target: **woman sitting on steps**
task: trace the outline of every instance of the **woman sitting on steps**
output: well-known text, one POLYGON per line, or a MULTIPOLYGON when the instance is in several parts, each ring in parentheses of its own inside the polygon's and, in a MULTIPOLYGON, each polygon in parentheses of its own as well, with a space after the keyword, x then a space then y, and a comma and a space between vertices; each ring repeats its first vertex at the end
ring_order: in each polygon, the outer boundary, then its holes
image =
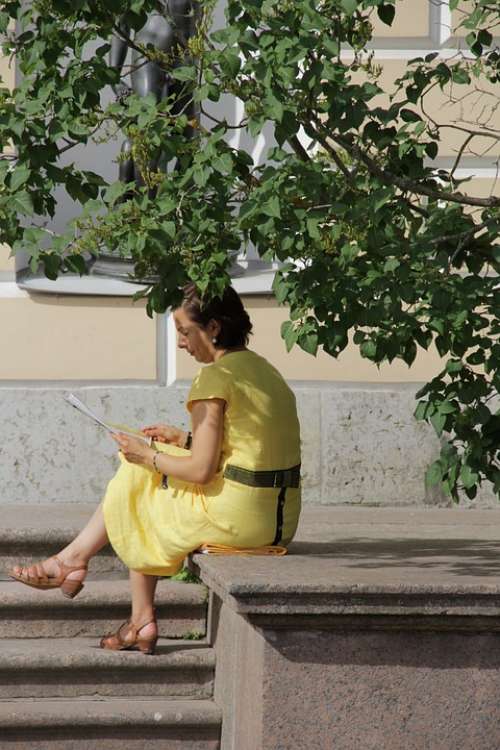
POLYGON ((142 441, 123 435, 115 436, 120 448, 121 465, 108 487, 103 501, 79 535, 55 556, 29 567, 15 566, 9 573, 16 580, 39 589, 60 588, 65 596, 72 598, 82 589, 89 560, 109 541, 130 572, 132 603, 131 617, 114 634, 102 637, 100 647, 117 650, 138 648, 144 653, 154 653, 158 634, 153 602, 158 576, 172 576, 180 570, 187 555, 207 543, 235 548, 256 548, 266 545, 287 545, 294 535, 300 512, 300 439, 295 397, 275 367, 246 347, 252 325, 237 293, 229 287, 222 296, 203 305, 193 285, 185 289, 182 305, 173 312, 178 335, 178 346, 204 365, 193 382, 187 402, 193 428, 190 432, 158 423, 142 430, 155 441, 150 448, 142 441))

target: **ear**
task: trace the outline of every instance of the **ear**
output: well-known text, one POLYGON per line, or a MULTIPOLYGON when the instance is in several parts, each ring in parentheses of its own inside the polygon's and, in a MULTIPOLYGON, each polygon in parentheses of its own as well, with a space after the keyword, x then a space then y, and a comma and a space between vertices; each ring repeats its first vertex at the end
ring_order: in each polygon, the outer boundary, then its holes
POLYGON ((214 319, 211 319, 208 323, 206 328, 207 332, 210 337, 216 337, 220 334, 221 328, 221 326, 219 322, 214 319))

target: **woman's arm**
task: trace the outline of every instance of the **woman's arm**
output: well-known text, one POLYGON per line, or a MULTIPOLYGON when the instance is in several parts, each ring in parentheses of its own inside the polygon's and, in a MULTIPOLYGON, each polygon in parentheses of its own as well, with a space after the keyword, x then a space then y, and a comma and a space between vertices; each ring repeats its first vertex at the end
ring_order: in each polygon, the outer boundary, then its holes
POLYGON ((219 467, 223 433, 223 421, 225 401, 221 399, 211 399, 192 402, 191 412, 193 437, 191 455, 184 457, 171 456, 164 453, 156 455, 156 451, 140 441, 121 434, 114 437, 126 459, 133 463, 138 463, 155 469, 153 458, 158 469, 163 473, 187 482, 198 484, 207 484, 213 477, 219 467))

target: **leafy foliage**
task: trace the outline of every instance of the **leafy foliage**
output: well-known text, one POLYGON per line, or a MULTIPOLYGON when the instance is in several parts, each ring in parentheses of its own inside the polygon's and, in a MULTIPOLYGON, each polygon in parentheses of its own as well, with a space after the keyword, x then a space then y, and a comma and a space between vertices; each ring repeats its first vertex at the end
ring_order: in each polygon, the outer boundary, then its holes
MULTIPOLYGON (((446 60, 437 53, 413 59, 387 98, 379 82, 381 70, 367 47, 373 33, 373 18, 391 26, 398 9, 394 0, 227 0, 227 28, 209 33, 214 0, 204 3, 197 35, 180 51, 183 63, 172 72, 186 95, 197 100, 203 117, 189 121, 184 113, 174 114, 173 102, 123 95, 107 106, 101 104, 103 87, 119 84, 119 74, 107 65, 108 44, 101 43, 90 57, 88 44, 121 33, 116 18, 124 13, 129 28, 139 30, 156 3, 151 0, 95 1, 39 0, 27 5, 13 0, 2 5, 0 28, 7 54, 15 54, 23 78, 15 90, 0 89, 0 218, 1 240, 30 253, 33 269, 42 264, 49 279, 67 271, 85 273, 85 258, 110 246, 133 258, 137 278, 157 277, 148 291, 148 313, 158 312, 177 302, 181 285, 191 278, 204 294, 218 294, 229 281, 230 260, 243 243, 252 242, 262 257, 283 262, 274 284, 277 299, 291 310, 282 332, 288 349, 297 344, 312 355, 320 348, 337 358, 352 339, 364 356, 378 365, 400 358, 411 367, 419 349, 436 348, 443 360, 442 370, 419 391, 416 417, 430 422, 439 436, 446 436, 440 458, 429 468, 428 482, 440 482, 456 500, 462 488, 473 499, 480 483, 488 479, 500 493, 499 333, 500 198, 475 196, 458 173, 463 157, 487 153, 498 144, 498 129, 490 119, 499 108, 493 85, 500 81, 500 53, 493 43, 492 29, 500 20, 499 5, 483 0, 449 1, 467 31, 465 50, 446 60), (105 183, 97 174, 59 163, 62 152, 119 130, 133 142, 133 155, 143 174, 144 186, 105 183), (426 99, 434 89, 457 99, 461 90, 482 92, 490 99, 469 114, 475 121, 438 122, 427 113, 426 99), (54 189, 60 184, 83 207, 65 234, 54 236, 44 224, 55 212, 54 189), (259 167, 248 150, 230 147, 228 137, 238 129, 254 138, 271 122, 276 142, 259 167), (451 130, 464 138, 451 169, 435 166, 443 135, 451 130), (238 122, 219 121, 213 108, 228 93, 243 103, 243 114, 238 122), (164 165, 177 161, 179 169, 153 170, 150 166, 161 151, 164 165), (187 127, 194 128, 195 138, 185 139, 187 127)), ((152 48, 143 48, 143 56, 168 67, 172 63, 152 48)))

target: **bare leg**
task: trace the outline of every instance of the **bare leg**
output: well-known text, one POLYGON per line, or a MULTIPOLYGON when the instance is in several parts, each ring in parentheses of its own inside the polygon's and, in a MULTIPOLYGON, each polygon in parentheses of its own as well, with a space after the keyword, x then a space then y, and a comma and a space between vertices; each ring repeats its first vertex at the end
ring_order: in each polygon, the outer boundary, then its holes
MULTIPOLYGON (((80 532, 57 556, 62 562, 69 566, 86 566, 89 560, 108 542, 108 538, 104 522, 102 504, 100 504, 86 525, 80 532)), ((40 563, 49 577, 59 575, 59 567, 54 559, 50 558, 40 563)), ((69 574, 68 579, 82 581, 86 575, 86 571, 82 569, 69 574)), ((22 566, 15 566, 14 571, 18 572, 22 570, 22 566)))
POLYGON ((158 579, 157 576, 147 575, 130 569, 130 580, 132 599, 132 614, 131 618, 132 622, 138 624, 143 622, 148 623, 145 627, 141 628, 141 636, 147 638, 156 634, 156 624, 151 622, 154 618, 154 600, 156 587, 158 579))

